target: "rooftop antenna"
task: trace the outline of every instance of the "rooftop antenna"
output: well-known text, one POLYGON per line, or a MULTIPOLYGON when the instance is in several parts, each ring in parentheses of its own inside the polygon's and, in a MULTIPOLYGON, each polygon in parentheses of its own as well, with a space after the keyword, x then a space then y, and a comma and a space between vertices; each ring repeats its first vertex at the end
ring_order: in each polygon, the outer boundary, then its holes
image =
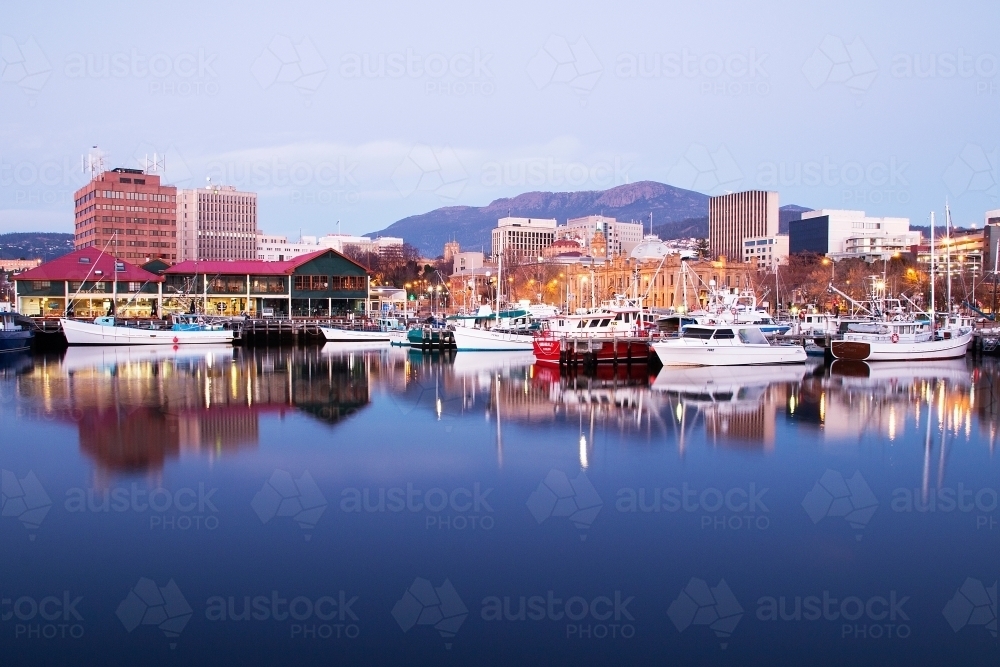
POLYGON ((161 155, 155 152, 154 153, 151 161, 147 153, 144 157, 144 171, 147 173, 165 172, 165 155, 161 155))
POLYGON ((85 156, 81 156, 81 170, 84 174, 89 172, 92 179, 105 171, 104 164, 104 157, 97 145, 94 145, 89 153, 85 156))
POLYGON ((206 180, 207 183, 206 188, 208 190, 212 190, 211 177, 207 175, 206 180))

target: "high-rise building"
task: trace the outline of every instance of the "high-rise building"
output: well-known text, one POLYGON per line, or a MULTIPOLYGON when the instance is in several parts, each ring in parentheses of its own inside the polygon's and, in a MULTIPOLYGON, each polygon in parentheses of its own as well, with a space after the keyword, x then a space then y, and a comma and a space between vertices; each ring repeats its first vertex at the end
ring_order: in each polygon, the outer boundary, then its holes
POLYGON ((180 190, 177 196, 178 260, 251 260, 257 258, 257 193, 239 191, 233 186, 220 186, 214 185, 205 188, 180 190))
POLYGON ((75 215, 74 248, 98 247, 119 258, 140 261, 151 259, 178 260, 177 208, 177 190, 175 186, 160 184, 160 176, 138 169, 116 168, 95 174, 90 182, 75 192, 75 215))
POLYGON ((744 238, 776 237, 779 230, 779 198, 777 192, 757 191, 747 191, 709 198, 709 244, 710 252, 713 257, 725 256, 732 261, 740 261, 743 257, 744 238))
POLYGON ((492 251, 491 255, 494 261, 509 251, 523 258, 534 261, 541 254, 541 250, 554 243, 557 224, 555 219, 523 218, 509 216, 498 220, 497 228, 491 231, 492 251))
POLYGON ((628 255, 643 239, 644 228, 641 223, 623 222, 601 215, 591 215, 567 220, 566 225, 557 228, 557 239, 578 240, 589 250, 592 256, 598 256, 591 247, 591 243, 597 233, 600 232, 607 248, 600 256, 609 256, 628 255))

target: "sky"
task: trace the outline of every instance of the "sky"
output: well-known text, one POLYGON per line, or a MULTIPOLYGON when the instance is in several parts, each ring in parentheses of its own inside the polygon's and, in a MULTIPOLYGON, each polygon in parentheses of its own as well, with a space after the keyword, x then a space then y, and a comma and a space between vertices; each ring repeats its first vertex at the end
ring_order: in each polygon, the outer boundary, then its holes
POLYGON ((107 168, 156 166, 166 182, 189 188, 222 183, 258 193, 260 229, 290 236, 372 232, 404 217, 451 205, 479 206, 527 191, 599 190, 648 179, 712 194, 751 189, 777 190, 782 204, 866 210, 869 215, 906 217, 920 225, 949 202, 956 225, 982 224, 985 210, 1000 208, 1000 54, 1000 2, 961 2, 603 2, 280 2, 59 3, 14 1, 6 3, 0 33, 0 231, 73 231, 73 192, 89 178, 80 165, 96 145, 107 168))

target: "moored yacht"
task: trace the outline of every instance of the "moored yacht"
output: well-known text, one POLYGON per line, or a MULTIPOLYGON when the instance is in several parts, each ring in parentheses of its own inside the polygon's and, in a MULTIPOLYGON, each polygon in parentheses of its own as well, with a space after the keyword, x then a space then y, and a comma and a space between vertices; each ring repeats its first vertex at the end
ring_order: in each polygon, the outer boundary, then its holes
POLYGON ((33 336, 33 332, 17 322, 14 313, 0 313, 0 353, 26 350, 30 348, 33 336))
POLYGON ((916 362, 924 360, 947 359, 965 356, 972 339, 972 327, 933 331, 928 321, 902 320, 851 324, 841 340, 833 341, 831 350, 835 358, 859 361, 907 361, 916 362))
POLYGON ((802 346, 771 344, 758 326, 748 325, 687 325, 678 338, 653 343, 653 349, 664 366, 740 366, 803 363, 807 357, 802 346))
POLYGON ((98 317, 92 322, 85 322, 63 318, 60 321, 63 333, 69 345, 176 345, 199 344, 224 344, 233 342, 236 333, 220 324, 207 321, 202 315, 173 315, 173 323, 169 329, 143 328, 121 325, 114 316, 98 317))
POLYGON ((390 343, 396 345, 408 345, 406 325, 396 318, 381 318, 376 320, 371 324, 359 325, 355 327, 319 327, 327 342, 373 342, 390 343))

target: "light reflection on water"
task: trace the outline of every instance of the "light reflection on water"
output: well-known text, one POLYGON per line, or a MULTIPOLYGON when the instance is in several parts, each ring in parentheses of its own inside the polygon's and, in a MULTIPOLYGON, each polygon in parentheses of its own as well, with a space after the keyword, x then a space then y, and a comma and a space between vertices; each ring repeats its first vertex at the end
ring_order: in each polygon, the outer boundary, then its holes
POLYGON ((595 378, 534 364, 530 353, 423 355, 402 349, 327 346, 323 348, 69 349, 63 356, 9 356, 0 361, 3 489, 4 597, 69 590, 82 597, 82 636, 29 642, 34 621, 0 623, 16 658, 59 661, 84 649, 105 664, 186 662, 224 664, 294 657, 307 663, 328 655, 361 662, 472 660, 491 665, 527 659, 597 664, 674 656, 678 662, 715 662, 723 656, 737 664, 800 660, 831 665, 863 654, 862 662, 923 663, 930 655, 975 665, 996 651, 997 466, 995 452, 1000 367, 991 360, 720 369, 666 369, 651 377, 645 366, 602 368, 595 378), (213 601, 279 590, 287 597, 358 597, 345 617, 225 622, 213 616, 213 601), (794 600, 825 593, 840 598, 908 597, 902 618, 794 618, 794 600), (147 579, 163 590, 173 579, 191 610, 171 629, 120 606, 147 579), (563 599, 611 599, 611 620, 596 607, 571 622, 554 610, 536 623, 517 611, 519 598, 548 592, 563 599), (767 604, 784 597, 788 607, 772 621, 767 604), (634 597, 623 613, 614 612, 616 596, 634 597))

